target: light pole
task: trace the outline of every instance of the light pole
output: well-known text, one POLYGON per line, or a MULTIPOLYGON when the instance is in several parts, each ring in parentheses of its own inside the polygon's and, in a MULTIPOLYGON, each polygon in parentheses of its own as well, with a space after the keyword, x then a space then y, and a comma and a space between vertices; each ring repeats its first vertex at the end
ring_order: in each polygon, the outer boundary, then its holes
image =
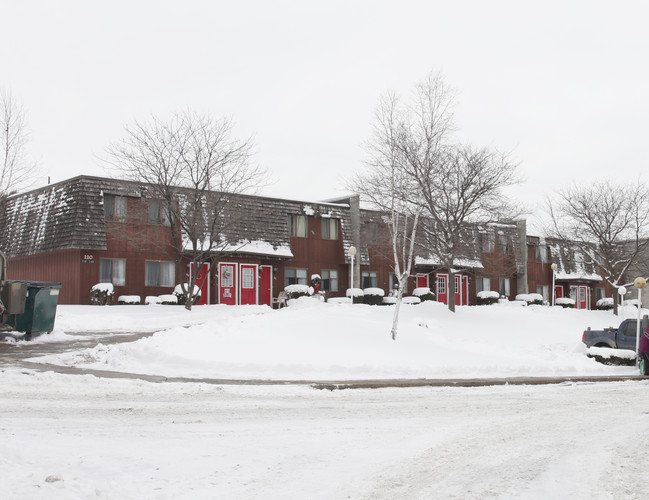
POLYGON ((641 313, 641 306, 642 302, 641 298, 642 290, 646 285, 646 281, 643 277, 639 277, 634 280, 634 285, 638 291, 638 306, 637 304, 638 311, 637 316, 636 339, 636 366, 639 367, 640 360, 639 355, 640 329, 641 313))
POLYGON ((556 269, 557 271, 558 267, 556 263, 552 263, 551 265, 552 273, 552 306, 556 305, 555 304, 555 295, 556 297, 555 283, 556 269))
POLYGON ((356 247, 352 246, 348 249, 348 254, 350 255, 351 261, 350 287, 350 296, 351 302, 353 305, 354 297, 354 258, 357 252, 357 251, 356 247))

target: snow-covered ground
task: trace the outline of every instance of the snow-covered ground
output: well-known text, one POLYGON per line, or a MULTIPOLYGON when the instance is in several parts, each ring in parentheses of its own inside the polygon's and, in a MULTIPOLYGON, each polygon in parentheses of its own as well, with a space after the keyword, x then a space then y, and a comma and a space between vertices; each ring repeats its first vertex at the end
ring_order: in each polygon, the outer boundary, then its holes
MULTIPOLYGON (((584 498, 645 498, 649 423, 646 399, 648 380, 607 383, 569 383, 545 386, 458 387, 323 391, 304 385, 221 385, 202 383, 155 383, 134 379, 108 379, 87 375, 66 375, 5 365, 0 368, 0 498, 41 499, 178 499, 275 499, 584 498)), ((395 343, 389 337, 392 308, 319 304, 308 299, 280 312, 263 307, 199 307, 190 313, 174 306, 60 306, 55 333, 35 342, 69 342, 72 332, 129 332, 165 330, 131 344, 109 345, 78 353, 49 356, 48 362, 152 374, 231 378, 334 379, 383 377, 442 377, 633 374, 634 368, 604 366, 587 357, 580 341, 583 328, 611 326, 622 320, 604 312, 509 306, 461 307, 454 316, 435 303, 404 307, 400 335, 395 343)), ((11 349, 23 349, 27 344, 19 342, 11 349)))
MULTIPOLYGON (((325 303, 303 297, 289 307, 278 311, 265 306, 201 306, 189 312, 178 306, 115 306, 109 307, 61 306, 55 332, 39 341, 65 340, 65 331, 163 331, 131 344, 103 345, 70 354, 44 357, 36 361, 137 373, 183 377, 313 380, 334 380, 388 378, 461 378, 568 375, 621 375, 634 373, 634 368, 605 366, 588 357, 580 336, 586 327, 601 328, 621 322, 611 312, 570 310, 557 307, 504 305, 476 307, 458 307, 455 315, 437 301, 402 306, 399 334, 395 342, 390 337, 393 307, 325 303)), ((638 310, 630 309, 624 312, 630 315, 638 310)))

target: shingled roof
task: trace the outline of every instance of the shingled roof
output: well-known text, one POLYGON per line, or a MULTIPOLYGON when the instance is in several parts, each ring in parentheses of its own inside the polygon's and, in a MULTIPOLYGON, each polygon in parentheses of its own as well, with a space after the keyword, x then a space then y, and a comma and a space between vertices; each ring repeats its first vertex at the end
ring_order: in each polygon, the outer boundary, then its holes
MULTIPOLYGON (((130 181, 86 176, 80 176, 66 181, 8 198, 3 209, 0 209, 0 247, 9 256, 13 257, 76 248, 87 250, 106 250, 106 231, 104 219, 103 194, 110 194, 145 198, 155 191, 147 184, 130 181)), ((224 237, 238 253, 264 253, 264 248, 269 249, 268 254, 290 256, 285 253, 273 251, 290 248, 288 214, 303 214, 312 216, 337 218, 341 220, 342 237, 345 250, 354 244, 349 205, 342 203, 312 202, 279 199, 249 195, 231 195, 226 213, 237 214, 237 223, 229 227, 224 237), (242 242, 257 243, 246 245, 242 242)), ((181 194, 184 188, 178 188, 181 194)))

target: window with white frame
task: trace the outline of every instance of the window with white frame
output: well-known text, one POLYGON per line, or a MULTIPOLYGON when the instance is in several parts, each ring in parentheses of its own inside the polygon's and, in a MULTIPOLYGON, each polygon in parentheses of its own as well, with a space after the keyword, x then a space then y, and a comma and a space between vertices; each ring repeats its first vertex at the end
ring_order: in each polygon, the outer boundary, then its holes
POLYGON ((321 288, 323 291, 338 292, 338 270, 322 270, 321 277, 321 288))
POLYGON ((290 236, 294 237, 298 237, 307 238, 307 215, 289 215, 290 236))
POLYGON ((596 287, 598 288, 595 288, 595 300, 597 301, 606 297, 606 292, 605 288, 600 287, 596 287))
POLYGON ((536 288, 536 293, 542 295, 544 301, 549 301, 549 288, 551 288, 547 285, 537 285, 536 288))
POLYGON ((495 236, 493 232, 489 232, 481 234, 481 248, 482 252, 489 253, 493 253, 495 248, 495 236))
POLYGON ((362 280, 362 289, 369 288, 378 288, 378 279, 377 272, 368 271, 364 271, 361 276, 362 280))
POLYGON ((510 252, 510 243, 509 238, 508 236, 504 234, 500 234, 498 237, 498 241, 499 251, 500 254, 509 254, 510 252))
POLYGON ((536 262, 542 263, 546 263, 549 262, 547 246, 545 245, 540 245, 536 246, 536 262))
POLYGON ((490 278, 478 277, 476 277, 476 292, 489 291, 491 286, 491 282, 490 278))
POLYGON ((123 196, 104 194, 104 215, 106 220, 122 221, 126 220, 127 212, 127 199, 123 196))
POLYGON ((442 295, 446 293, 446 285, 447 277, 445 276, 437 276, 437 293, 442 295))
POLYGON ((307 269, 286 268, 284 271, 285 286, 293 285, 294 284, 307 285, 307 269))
POLYGON ((508 278, 500 278, 499 281, 499 292, 501 296, 509 297, 510 293, 510 279, 508 278))
POLYGON ((155 224, 170 225, 170 220, 169 215, 167 210, 160 201, 156 200, 148 200, 148 220, 149 224, 155 224))
POLYGON ((111 283, 116 286, 125 286, 125 275, 126 259, 100 259, 100 283, 111 283))
POLYGON ((156 287, 173 287, 175 283, 175 262, 159 261, 146 261, 145 266, 145 286, 156 287))
POLYGON ((322 239, 337 240, 338 238, 338 219, 328 218, 322 218, 322 239))
MULTIPOLYGON (((398 278, 396 274, 397 273, 390 273, 389 276, 389 280, 391 287, 391 291, 393 291, 398 290, 399 282, 398 278)), ((408 293, 408 280, 405 281, 403 293, 408 293)))
POLYGON ((242 267, 241 272, 241 287, 244 289, 255 289, 255 269, 251 267, 242 267))

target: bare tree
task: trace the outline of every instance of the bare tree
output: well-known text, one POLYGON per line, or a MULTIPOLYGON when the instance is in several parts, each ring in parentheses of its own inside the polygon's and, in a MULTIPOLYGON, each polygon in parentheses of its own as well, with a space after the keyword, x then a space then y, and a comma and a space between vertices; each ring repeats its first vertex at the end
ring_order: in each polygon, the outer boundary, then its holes
POLYGON ((448 147, 433 161, 429 161, 426 154, 421 154, 421 146, 415 143, 408 151, 409 163, 413 168, 413 174, 417 181, 424 201, 424 211, 421 223, 423 240, 427 251, 434 257, 441 267, 449 271, 449 309, 455 312, 455 275, 461 268, 466 257, 475 253, 476 241, 473 228, 504 220, 510 220, 520 213, 517 208, 506 200, 503 189, 517 182, 516 167, 505 154, 485 149, 474 149, 470 147, 448 147))
MULTIPOLYGON (((579 247, 585 255, 589 255, 600 270, 604 279, 616 289, 626 280, 628 271, 649 248, 649 190, 645 184, 641 182, 623 184, 615 183, 610 180, 602 180, 583 185, 574 185, 557 192, 555 197, 547 199, 547 206, 551 221, 551 235, 579 247)), ((617 314, 617 300, 614 300, 614 313, 617 314)))
POLYGON ((234 195, 244 193, 258 186, 262 172, 249 164, 253 148, 251 139, 239 140, 232 137, 233 122, 229 119, 216 119, 187 111, 174 115, 168 123, 156 117, 148 124, 137 123, 126 129, 126 138, 121 142, 109 146, 108 151, 114 165, 132 179, 150 184, 154 197, 159 199, 168 221, 177 271, 187 299, 185 306, 189 310, 195 298, 194 287, 202 265, 207 264, 210 272, 219 256, 232 247, 225 234, 236 218, 236 208, 227 206, 234 195), (187 261, 191 264, 187 280, 183 279, 182 265, 187 261))
POLYGON ((0 123, 1 129, 2 163, 0 167, 0 201, 17 190, 29 186, 33 181, 37 168, 37 164, 28 160, 26 148, 29 137, 27 131, 25 113, 10 93, 2 93, 1 100, 0 123))
POLYGON ((408 172, 417 185, 422 201, 422 217, 420 223, 425 248, 441 267, 449 271, 449 310, 455 311, 455 270, 475 245, 474 230, 475 226, 512 218, 518 213, 518 209, 508 202, 503 194, 503 189, 518 182, 516 167, 505 154, 487 149, 475 149, 469 146, 459 146, 448 142, 448 133, 453 127, 451 92, 440 75, 432 75, 417 85, 415 103, 411 108, 414 119, 410 121, 401 146, 408 172))

